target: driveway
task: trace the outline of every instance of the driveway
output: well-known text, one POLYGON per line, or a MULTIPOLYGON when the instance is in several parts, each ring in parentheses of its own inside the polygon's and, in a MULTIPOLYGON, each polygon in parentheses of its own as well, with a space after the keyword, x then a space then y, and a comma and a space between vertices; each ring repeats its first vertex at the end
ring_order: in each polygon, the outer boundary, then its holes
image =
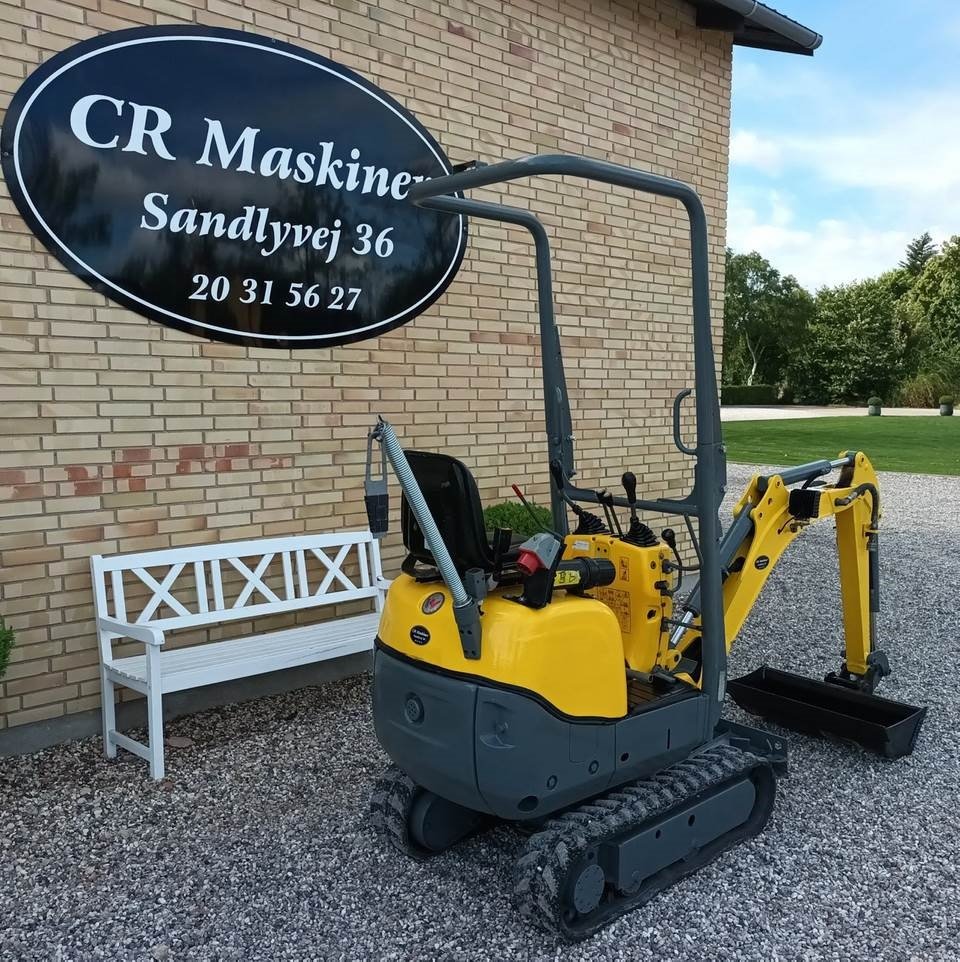
MULTIPOLYGON (((721 420, 725 422, 753 420, 782 420, 867 415, 864 406, 822 406, 780 405, 778 406, 721 406, 721 420)), ((938 408, 925 409, 894 407, 883 407, 884 416, 939 416, 938 408)))

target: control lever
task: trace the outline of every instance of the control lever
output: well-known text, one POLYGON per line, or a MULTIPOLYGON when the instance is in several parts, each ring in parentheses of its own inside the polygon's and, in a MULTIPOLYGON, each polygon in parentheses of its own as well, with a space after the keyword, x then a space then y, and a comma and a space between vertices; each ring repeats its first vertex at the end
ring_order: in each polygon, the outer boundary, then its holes
POLYGON ((604 510, 611 531, 615 530, 618 538, 624 539, 623 531, 616 513, 612 494, 603 489, 599 491, 595 492, 598 500, 604 510))
POLYGON ((622 475, 621 482, 625 492, 627 500, 630 504, 631 520, 637 516, 636 509, 636 500, 637 479, 633 472, 627 471, 622 475))
POLYGON ((672 591, 675 592, 679 590, 682 584, 683 579, 684 567, 678 552, 676 540, 676 532, 670 527, 662 529, 661 537, 671 550, 674 556, 676 564, 676 569, 678 573, 678 580, 672 591))
POLYGON ((578 524, 574 534, 602 534, 607 532, 607 528, 598 516, 584 509, 578 504, 566 493, 565 488, 566 481, 563 470, 559 460, 555 459, 550 462, 550 470, 557 490, 561 498, 578 519, 578 524))
POLYGON ((548 530, 537 516, 532 507, 523 494, 518 485, 514 483, 511 486, 513 491, 518 498, 522 505, 526 510, 535 525, 542 530, 548 530))
POLYGON ((621 481, 628 501, 630 505, 630 524, 628 532, 623 541, 641 547, 654 547, 657 543, 656 538, 650 528, 640 520, 637 514, 636 499, 637 480, 634 473, 628 471, 623 474, 621 481))

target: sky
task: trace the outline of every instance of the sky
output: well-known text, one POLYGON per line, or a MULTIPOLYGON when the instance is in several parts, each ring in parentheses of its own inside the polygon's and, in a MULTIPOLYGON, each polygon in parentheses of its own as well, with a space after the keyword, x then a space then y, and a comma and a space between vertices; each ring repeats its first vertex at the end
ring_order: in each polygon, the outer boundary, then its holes
POLYGON ((909 240, 928 230, 938 243, 960 231, 960 1, 956 0, 770 0, 769 4, 825 36, 813 58, 735 47, 734 59, 728 245, 738 252, 760 251, 780 272, 792 274, 810 290, 873 276, 897 265, 909 240))

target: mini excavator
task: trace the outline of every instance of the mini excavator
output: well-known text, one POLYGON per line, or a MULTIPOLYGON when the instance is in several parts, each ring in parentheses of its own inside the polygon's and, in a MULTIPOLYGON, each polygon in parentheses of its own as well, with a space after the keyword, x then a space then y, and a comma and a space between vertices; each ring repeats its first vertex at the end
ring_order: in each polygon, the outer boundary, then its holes
POLYGON ((518 824, 528 835, 516 865, 515 893, 520 913, 566 941, 581 940, 763 829, 774 805, 777 776, 786 772, 786 742, 781 735, 721 718, 726 692, 747 711, 801 732, 839 736, 893 759, 911 752, 926 711, 873 694, 890 665, 875 640, 879 593, 878 532, 880 497, 877 477, 866 455, 853 451, 751 480, 724 532, 718 518, 726 480, 709 312, 707 228, 700 197, 685 183, 598 160, 551 154, 468 168, 412 187, 409 198, 424 207, 484 218, 531 231, 535 245, 552 516, 550 526, 517 545, 509 530, 486 531, 476 482, 465 464, 445 454, 404 450, 392 426, 381 418, 369 434, 365 497, 372 533, 381 538, 387 529, 387 460, 402 487, 401 524, 407 556, 387 595, 375 647, 373 698, 375 732, 393 764, 376 785, 370 802, 374 824, 391 845, 417 859, 429 858, 498 820, 518 824), (536 175, 571 175, 674 199, 686 208, 690 220, 695 389, 681 391, 673 403, 673 440, 694 462, 694 487, 684 498, 639 499, 633 473, 622 476, 623 495, 576 486, 571 418, 553 307, 549 245, 544 227, 531 212, 464 196, 472 189, 536 175), (774 567, 788 545, 812 524, 831 517, 836 523, 846 660, 821 682, 766 667, 727 683, 727 653, 774 567), (698 564, 684 563, 670 528, 657 535, 639 518, 639 511, 678 516, 686 526, 698 564), (690 447, 681 436, 681 404, 695 394, 696 442, 690 447))

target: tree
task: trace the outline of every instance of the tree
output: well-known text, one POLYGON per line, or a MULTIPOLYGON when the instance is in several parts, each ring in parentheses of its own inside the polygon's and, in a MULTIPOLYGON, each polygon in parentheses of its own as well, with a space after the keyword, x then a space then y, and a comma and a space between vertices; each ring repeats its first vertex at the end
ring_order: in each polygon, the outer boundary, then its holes
POLYGON ((900 262, 900 267, 904 269, 910 276, 915 278, 920 276, 928 262, 937 255, 937 247, 928 231, 924 233, 910 242, 906 249, 904 260, 900 262))
POLYGON ((935 404, 941 394, 960 394, 960 237, 955 236, 944 244, 940 253, 928 261, 902 301, 902 312, 908 322, 908 340, 909 376, 902 386, 902 398, 906 403, 927 406, 935 404))
POLYGON ((791 275, 783 276, 759 253, 737 254, 728 249, 726 253, 726 293, 724 309, 724 382, 729 383, 780 383, 784 378, 788 361, 793 351, 802 340, 806 328, 813 317, 813 299, 791 275))
POLYGON ((955 236, 944 244, 941 253, 928 261, 921 274, 915 281, 906 299, 906 303, 914 319, 916 335, 921 342, 921 350, 925 352, 927 348, 935 350, 960 344, 960 237, 955 236))
POLYGON ((903 374, 906 334, 899 305, 901 278, 896 270, 874 279, 820 290, 816 298, 816 321, 808 327, 806 340, 795 353, 790 364, 789 380, 799 400, 811 403, 863 401, 872 394, 891 401, 903 374))

